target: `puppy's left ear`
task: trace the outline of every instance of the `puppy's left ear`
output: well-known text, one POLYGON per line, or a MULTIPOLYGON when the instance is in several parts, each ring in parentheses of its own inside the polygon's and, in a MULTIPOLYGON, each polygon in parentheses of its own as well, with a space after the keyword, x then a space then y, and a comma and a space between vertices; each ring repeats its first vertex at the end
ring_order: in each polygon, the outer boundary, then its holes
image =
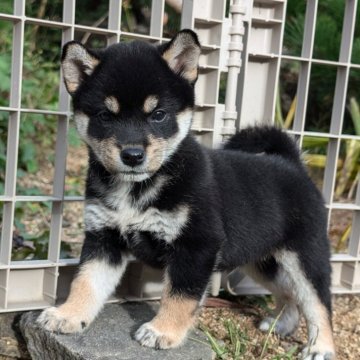
POLYGON ((197 79, 198 73, 198 63, 201 50, 197 35, 192 30, 186 29, 176 34, 174 38, 168 43, 159 47, 159 51, 161 52, 162 56, 169 66, 174 72, 187 80, 193 85, 197 79))
POLYGON ((100 58, 95 52, 88 49, 80 43, 75 41, 71 41, 64 45, 61 62, 63 73, 64 81, 69 94, 73 96, 80 86, 83 81, 92 74, 100 62, 100 58))

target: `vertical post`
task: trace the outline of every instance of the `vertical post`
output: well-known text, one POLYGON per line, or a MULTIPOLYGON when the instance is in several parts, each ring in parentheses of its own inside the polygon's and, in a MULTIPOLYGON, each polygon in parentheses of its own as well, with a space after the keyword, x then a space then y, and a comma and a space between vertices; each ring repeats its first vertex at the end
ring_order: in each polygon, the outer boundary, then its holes
POLYGON ((192 29, 194 28, 194 0, 183 0, 183 3, 181 15, 181 29, 187 28, 192 29))
POLYGON ((150 29, 150 36, 157 37, 161 39, 163 34, 164 9, 165 4, 165 0, 152 0, 151 16, 150 29))
MULTIPOLYGON (((311 58, 313 50, 315 33, 317 12, 318 4, 318 0, 307 1, 304 29, 303 43, 301 56, 302 60, 299 76, 297 91, 297 104, 295 114, 293 130, 303 132, 305 125, 305 120, 307 105, 308 93, 311 69, 311 58)), ((300 144, 302 142, 303 134, 301 134, 300 144)))
MULTIPOLYGON (((63 211, 64 188, 66 169, 67 145, 67 138, 70 114, 70 99, 63 81, 62 80, 62 73, 60 73, 59 104, 59 111, 66 112, 68 115, 59 115, 58 117, 55 152, 55 166, 53 194, 57 199, 52 202, 52 208, 48 254, 48 260, 55 263, 55 267, 45 269, 44 273, 43 292, 44 298, 54 305, 56 298, 56 294, 58 271, 58 266, 60 254, 63 211)), ((63 6, 63 22, 69 24, 69 28, 63 30, 62 37, 62 46, 67 42, 74 38, 75 0, 65 0, 63 6)))
MULTIPOLYGON (((10 103, 10 107, 16 109, 9 116, 7 150, 7 155, 5 179, 5 196, 10 199, 4 203, 3 212, 3 225, 1 237, 0 254, 0 263, 10 266, 12 245, 14 216, 16 195, 16 184, 17 174, 18 154, 19 134, 21 114, 21 98, 22 78, 23 58, 24 38, 25 0, 14 1, 14 14, 22 19, 15 22, 13 26, 12 57, 11 80, 10 103)), ((0 305, 5 308, 7 307, 7 300, 9 276, 9 268, 1 274, 1 286, 2 292, 0 300, 0 305)))
MULTIPOLYGON (((344 115, 346 103, 347 88, 350 70, 351 56, 351 49, 353 40, 356 17, 356 3, 354 0, 346 1, 342 32, 341 46, 339 60, 347 64, 344 66, 338 67, 331 121, 330 133, 338 137, 341 136, 344 115)), ((333 193, 335 188, 337 168, 337 163, 340 147, 340 138, 330 139, 328 146, 328 154, 326 164, 324 177, 323 194, 327 203, 330 204, 333 198, 333 193)))
MULTIPOLYGON (((59 115, 58 120, 57 135, 56 139, 55 158, 54 189, 54 196, 58 199, 52 203, 52 213, 50 233, 50 239, 48 255, 48 259, 57 263, 59 259, 61 236, 63 199, 64 195, 64 186, 66 170, 67 144, 67 137, 70 112, 70 99, 63 81, 62 80, 62 73, 60 73, 59 106, 59 111, 66 112, 68 115, 59 115)), ((74 38, 75 1, 76 0, 65 0, 63 7, 63 22, 70 24, 69 28, 64 30, 62 36, 62 46, 67 42, 74 38)))
POLYGON ((110 45, 116 43, 120 41, 121 25, 121 10, 122 2, 118 0, 110 0, 109 3, 109 11, 108 28, 109 30, 116 31, 116 35, 110 36, 108 39, 108 45, 110 45))
POLYGON ((241 53, 243 49, 243 38, 244 34, 243 17, 245 16, 246 10, 242 0, 234 0, 234 4, 230 6, 230 11, 232 18, 232 25, 230 29, 229 57, 227 61, 228 73, 225 101, 225 110, 222 115, 223 121, 222 135, 224 141, 228 137, 236 132, 235 122, 237 118, 236 103, 236 93, 239 73, 241 66, 241 53))

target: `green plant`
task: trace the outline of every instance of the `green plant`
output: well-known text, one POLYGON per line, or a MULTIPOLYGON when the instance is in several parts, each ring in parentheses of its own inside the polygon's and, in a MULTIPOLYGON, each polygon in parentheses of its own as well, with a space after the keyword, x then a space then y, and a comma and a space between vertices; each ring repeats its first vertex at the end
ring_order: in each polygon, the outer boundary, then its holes
MULTIPOLYGON (((337 185, 335 191, 336 198, 341 198, 348 189, 348 199, 354 196, 356 186, 359 180, 360 158, 360 140, 351 139, 344 142, 345 146, 341 150, 340 156, 337 162, 337 185)), ((329 140, 329 138, 313 136, 304 136, 303 143, 304 158, 308 167, 325 168, 327 160, 326 150, 329 140)), ((277 98, 275 117, 275 121, 277 125, 286 129, 290 128, 294 117, 296 104, 296 95, 294 98, 284 121, 280 101, 280 93, 278 93, 277 98)), ((360 137, 360 107, 355 97, 351 97, 348 104, 347 109, 350 115, 355 134, 360 137)))
MULTIPOLYGON (((341 197, 344 193, 346 189, 350 187, 355 189, 355 185, 358 180, 358 175, 360 167, 360 140, 349 139, 351 140, 346 140, 345 144, 346 148, 345 147, 344 165, 338 175, 338 184, 335 193, 336 197, 341 197)), ((348 107, 354 127, 356 136, 360 136, 360 112, 359 105, 356 99, 352 97, 349 102, 348 107)), ((353 192, 349 192, 350 197, 353 192)))
MULTIPOLYGON (((50 30, 44 27, 25 25, 25 35, 22 88, 22 107, 33 109, 48 109, 57 110, 58 104, 59 70, 61 35, 61 31, 50 30)), ((57 117, 53 116, 22 113, 20 120, 20 134, 17 175, 19 179, 38 172, 42 161, 53 162, 53 152, 55 145, 55 138, 57 126, 57 117)), ((49 234, 48 229, 39 229, 35 232, 29 234, 23 222, 42 213, 43 205, 22 203, 17 205, 15 212, 15 231, 13 236, 14 240, 19 239, 33 244, 33 246, 14 246, 12 254, 13 260, 21 260, 26 258, 45 259, 47 253, 49 234)), ((12 22, 2 21, 0 25, 0 106, 9 106, 10 98, 10 86, 12 55, 12 22)), ((7 138, 8 122, 11 121, 9 113, 5 111, 0 111, 0 193, 4 193, 4 184, 7 146, 7 142, 13 140, 7 138)), ((17 186, 17 193, 24 195, 42 195, 41 190, 34 186, 23 186, 18 181, 17 186)), ((12 12, 12 2, 3 1, 0 6, 0 10, 6 12, 12 12)), ((74 147, 79 143, 71 132, 70 137, 71 143, 74 147)), ((38 7, 28 8, 29 0, 26 11, 28 15, 39 17, 38 14, 31 13, 32 9, 38 7)), ((61 245, 65 257, 68 251, 67 245, 61 245)), ((52 4, 62 7, 62 2, 56 0, 52 4)), ((48 16, 48 11, 52 9, 47 6, 44 16, 48 16)))
MULTIPOLYGON (((50 233, 50 226, 51 202, 46 202, 42 203, 36 202, 17 202, 15 208, 15 216, 14 223, 17 231, 13 235, 15 243, 13 241, 12 261, 28 259, 35 260, 42 260, 47 259, 48 248, 50 233), (37 225, 31 232, 28 232, 23 221, 24 217, 31 221, 36 219, 37 225)), ((61 245, 60 253, 61 258, 67 258, 71 257, 71 247, 66 243, 62 242, 61 245)))
POLYGON ((277 316, 274 320, 267 334, 266 338, 264 342, 260 356, 260 359, 264 359, 263 358, 267 350, 270 337, 272 334, 274 330, 276 325, 280 318, 283 313, 285 307, 283 307, 277 316))
MULTIPOLYGON (((337 71, 336 67, 312 64, 306 119, 306 130, 325 132, 329 129, 337 71)), ((319 2, 318 6, 313 56, 314 58, 338 61, 340 48, 345 4, 343 0, 328 0, 319 2)), ((287 12, 284 36, 284 52, 291 55, 300 56, 302 51, 305 20, 306 1, 288 0, 287 5, 287 12)), ((298 76, 292 76, 295 69, 299 74, 300 62, 292 61, 287 61, 282 63, 281 86, 281 92, 280 96, 282 113, 288 112, 287 103, 282 100, 286 97, 293 99, 296 92, 298 76)), ((358 95, 360 80, 360 72, 353 69, 350 73, 350 80, 348 86, 348 98, 358 95)), ((356 25, 354 34, 352 62, 360 64, 360 27, 356 25)), ((345 112, 344 133, 353 133, 353 127, 349 112, 345 112)), ((276 111, 276 118, 279 125, 281 124, 281 116, 278 105, 276 111)), ((360 21, 360 8, 357 8, 357 20, 360 21)))
MULTIPOLYGON (((339 158, 336 165, 337 171, 335 194, 335 199, 340 199, 344 198, 347 191, 347 198, 350 199, 354 197, 357 185, 360 180, 360 140, 352 139, 346 139, 343 143, 340 149, 339 158)), ((328 137, 304 136, 303 141, 303 155, 305 162, 309 168, 319 168, 324 169, 327 162, 327 158, 326 149, 329 141, 328 137)), ((350 97, 347 109, 350 115, 355 135, 360 136, 360 107, 355 97, 350 97)), ((278 94, 278 99, 276 109, 276 123, 280 126, 287 129, 289 124, 288 119, 293 117, 293 102, 286 117, 286 121, 283 120, 282 111, 280 105, 280 94, 278 94)), ((342 234, 338 239, 333 250, 337 253, 343 250, 350 236, 352 228, 350 223, 342 234)))
POLYGON ((245 353, 249 339, 246 330, 241 330, 239 325, 238 325, 233 321, 229 319, 227 319, 224 324, 227 331, 229 337, 229 341, 232 346, 231 350, 235 359, 239 358, 241 355, 245 353))
POLYGON ((292 360, 296 359, 296 354, 298 351, 298 346, 294 345, 296 346, 291 347, 286 353, 282 354, 275 355, 272 359, 273 360, 292 360))
MULTIPOLYGON (((344 140, 344 145, 341 149, 340 153, 340 157, 337 164, 337 185, 335 189, 335 194, 336 198, 340 198, 344 196, 345 192, 348 191, 348 198, 352 197, 358 181, 360 165, 360 141, 354 139, 344 140)), ((308 166, 325 168, 326 162, 326 149, 329 139, 327 138, 319 137, 305 136, 303 140, 303 149, 306 151, 312 150, 312 154, 305 154, 305 159, 308 165, 308 166)), ((349 102, 348 107, 355 131, 356 136, 360 136, 360 112, 359 105, 356 99, 352 97, 349 102)))
POLYGON ((242 359, 243 355, 246 351, 249 345, 249 338, 247 334, 246 330, 241 330, 240 326, 230 319, 225 319, 224 324, 227 334, 227 342, 221 345, 215 338, 207 329, 203 329, 203 330, 209 341, 212 348, 216 355, 218 359, 226 359, 230 358, 236 360, 242 359))
MULTIPOLYGON (((57 110, 60 75, 60 64, 62 31, 54 28, 26 23, 24 30, 23 69, 22 73, 21 108, 57 110)), ((37 174, 45 162, 53 164, 55 141, 57 126, 57 117, 22 112, 20 122, 20 135, 17 176, 21 181, 17 181, 17 193, 24 195, 43 195, 40 189, 28 183, 26 187, 21 185, 29 174, 37 174)), ((46 258, 47 246, 49 234, 46 229, 40 229, 35 233, 29 234, 24 224, 29 219, 42 212, 42 205, 25 205, 16 207, 16 216, 14 237, 33 243, 34 247, 20 246, 13 251, 13 258, 17 260, 30 257, 37 258, 46 258)), ((9 106, 10 97, 13 37, 12 39, 13 25, 12 21, 0 21, 0 106, 9 106)), ((109 2, 85 1, 77 1, 75 14, 76 23, 86 25, 102 27, 107 27, 109 2)), ((26 16, 37 18, 61 21, 63 5, 63 0, 26 0, 26 16)), ((0 194, 4 194, 4 185, 7 145, 7 134, 9 118, 9 112, 0 111, 0 194)), ((123 5, 129 4, 126 15, 133 19, 145 10, 149 10, 151 6, 151 0, 134 0, 130 2, 123 1, 123 5)), ((92 34, 90 40, 88 35, 76 30, 75 35, 76 40, 86 40, 89 46, 105 46, 106 36, 92 34)), ((70 195, 80 195, 81 183, 73 176, 68 179, 66 192, 70 195)), ((68 139, 70 146, 75 147, 80 145, 79 139, 73 127, 70 127, 68 139)), ((0 4, 0 12, 13 13, 13 0, 2 0, 0 4)), ((167 32, 172 32, 174 27, 179 26, 179 17, 172 13, 167 24, 167 32)), ((62 248, 66 252, 66 246, 62 248)))
POLYGON ((273 356, 269 354, 268 350, 270 338, 272 337, 275 326, 283 311, 281 311, 270 328, 263 343, 254 343, 247 333, 247 329, 241 329, 240 325, 235 323, 232 319, 224 319, 224 325, 226 332, 226 336, 225 341, 219 342, 216 338, 208 329, 202 328, 212 348, 216 355, 216 358, 221 360, 226 359, 237 360, 248 359, 249 353, 256 353, 258 348, 262 349, 258 359, 270 359, 270 355, 272 360, 295 360, 298 352, 298 346, 294 346, 284 353, 275 355, 273 356))

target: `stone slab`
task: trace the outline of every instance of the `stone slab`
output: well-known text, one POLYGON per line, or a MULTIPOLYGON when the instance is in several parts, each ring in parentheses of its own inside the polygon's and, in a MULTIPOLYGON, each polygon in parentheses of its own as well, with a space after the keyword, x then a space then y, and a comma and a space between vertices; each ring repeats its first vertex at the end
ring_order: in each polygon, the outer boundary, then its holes
POLYGON ((158 309, 158 304, 149 302, 137 302, 139 303, 107 304, 96 320, 83 333, 67 335, 50 333, 39 327, 35 321, 40 312, 30 312, 23 315, 19 325, 27 344, 29 352, 33 360, 105 360, 164 360, 173 360, 177 359, 188 360, 209 360, 215 357, 203 334, 198 330, 194 330, 184 344, 177 349, 163 350, 157 350, 140 346, 133 338, 135 332, 141 324, 152 319, 158 309))

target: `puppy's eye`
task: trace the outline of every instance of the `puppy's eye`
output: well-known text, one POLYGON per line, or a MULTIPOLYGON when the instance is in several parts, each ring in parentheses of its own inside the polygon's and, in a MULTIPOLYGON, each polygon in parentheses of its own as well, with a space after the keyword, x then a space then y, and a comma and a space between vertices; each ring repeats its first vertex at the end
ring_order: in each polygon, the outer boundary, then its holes
POLYGON ((165 119, 167 115, 165 111, 161 110, 155 110, 151 115, 151 121, 156 122, 161 122, 165 119))
POLYGON ((97 113, 96 112, 95 117, 96 119, 102 121, 102 120, 106 120, 108 116, 107 115, 106 111, 101 111, 97 113))

